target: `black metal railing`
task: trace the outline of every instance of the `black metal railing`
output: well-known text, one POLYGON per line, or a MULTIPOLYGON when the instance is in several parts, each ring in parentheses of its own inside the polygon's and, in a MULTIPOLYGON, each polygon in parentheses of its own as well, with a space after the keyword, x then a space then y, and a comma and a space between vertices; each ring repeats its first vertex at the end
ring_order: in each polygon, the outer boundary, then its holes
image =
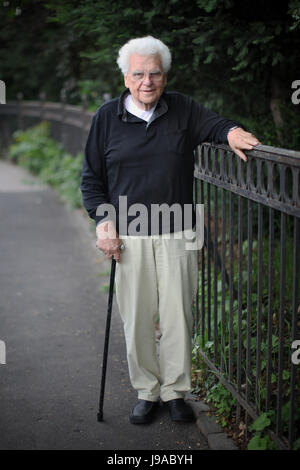
POLYGON ((299 339, 300 311, 299 290, 300 286, 299 265, 300 175, 300 152, 281 149, 260 145, 253 150, 247 152, 248 162, 244 162, 225 145, 202 144, 196 152, 195 179, 196 201, 205 205, 205 242, 200 254, 199 287, 196 308, 196 345, 199 355, 237 401, 236 414, 237 425, 243 418, 247 431, 250 419, 254 420, 264 412, 270 418, 269 433, 279 448, 292 448, 300 433, 300 364, 292 363, 293 343, 299 339))

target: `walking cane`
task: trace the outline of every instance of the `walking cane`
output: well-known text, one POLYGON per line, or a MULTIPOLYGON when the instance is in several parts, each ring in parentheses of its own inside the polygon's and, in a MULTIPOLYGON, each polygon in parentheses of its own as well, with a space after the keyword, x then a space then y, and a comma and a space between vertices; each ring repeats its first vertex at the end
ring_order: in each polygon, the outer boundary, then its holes
MULTIPOLYGON (((98 423, 103 421, 103 406, 105 386, 107 361, 109 341, 111 318, 113 299, 114 282, 115 278, 116 260, 112 258, 111 266, 110 281, 109 292, 108 305, 106 325, 105 340, 103 357, 102 372, 101 387, 100 391, 99 408, 97 416, 98 423)), ((126 247, 122 243, 119 248, 122 252, 126 247)))
POLYGON ((105 386, 107 360, 109 341, 110 325, 111 321, 111 317, 113 298, 114 283, 115 277, 116 259, 112 258, 111 266, 110 281, 109 292, 108 305, 106 325, 105 341, 104 348, 102 370, 102 374, 100 394, 99 405, 99 410, 97 416, 98 423, 103 421, 103 406, 105 386))

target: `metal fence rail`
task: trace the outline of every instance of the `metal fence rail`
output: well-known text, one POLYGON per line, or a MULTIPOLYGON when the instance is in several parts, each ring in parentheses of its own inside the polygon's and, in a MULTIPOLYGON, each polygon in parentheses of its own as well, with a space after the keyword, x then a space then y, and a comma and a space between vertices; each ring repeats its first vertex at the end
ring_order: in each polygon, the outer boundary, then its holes
POLYGON ((299 298, 299 252, 300 188, 300 152, 286 150, 260 145, 247 154, 248 162, 244 162, 225 145, 203 144, 196 152, 195 179, 196 201, 205 204, 205 245, 200 254, 200 278, 196 314, 199 354, 208 366, 237 400, 236 419, 239 424, 244 409, 246 427, 249 423, 249 417, 255 419, 264 412, 268 412, 273 425, 269 427, 269 433, 280 448, 292 448, 295 441, 300 435, 300 366, 291 361, 293 342, 299 338, 300 303, 299 298))

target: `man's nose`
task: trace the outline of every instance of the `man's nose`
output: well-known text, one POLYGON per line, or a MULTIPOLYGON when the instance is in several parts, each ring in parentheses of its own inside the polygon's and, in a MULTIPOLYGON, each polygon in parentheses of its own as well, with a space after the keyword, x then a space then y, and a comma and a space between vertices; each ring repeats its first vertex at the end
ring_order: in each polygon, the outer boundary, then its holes
POLYGON ((152 83, 150 79, 150 74, 146 74, 146 72, 144 77, 143 84, 149 86, 152 84, 152 83))

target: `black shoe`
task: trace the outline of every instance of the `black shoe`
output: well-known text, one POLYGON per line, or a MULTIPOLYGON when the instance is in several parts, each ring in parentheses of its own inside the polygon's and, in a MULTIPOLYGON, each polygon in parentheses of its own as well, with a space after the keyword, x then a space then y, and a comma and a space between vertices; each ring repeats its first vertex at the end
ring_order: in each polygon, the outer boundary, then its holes
POLYGON ((155 412, 158 406, 158 402, 155 402, 139 399, 137 403, 133 409, 129 417, 131 424, 144 424, 149 423, 153 420, 155 412))
POLYGON ((164 402, 168 409, 172 420, 178 422, 193 422, 197 419, 196 418, 192 409, 182 398, 177 398, 179 399, 175 399, 164 402))

